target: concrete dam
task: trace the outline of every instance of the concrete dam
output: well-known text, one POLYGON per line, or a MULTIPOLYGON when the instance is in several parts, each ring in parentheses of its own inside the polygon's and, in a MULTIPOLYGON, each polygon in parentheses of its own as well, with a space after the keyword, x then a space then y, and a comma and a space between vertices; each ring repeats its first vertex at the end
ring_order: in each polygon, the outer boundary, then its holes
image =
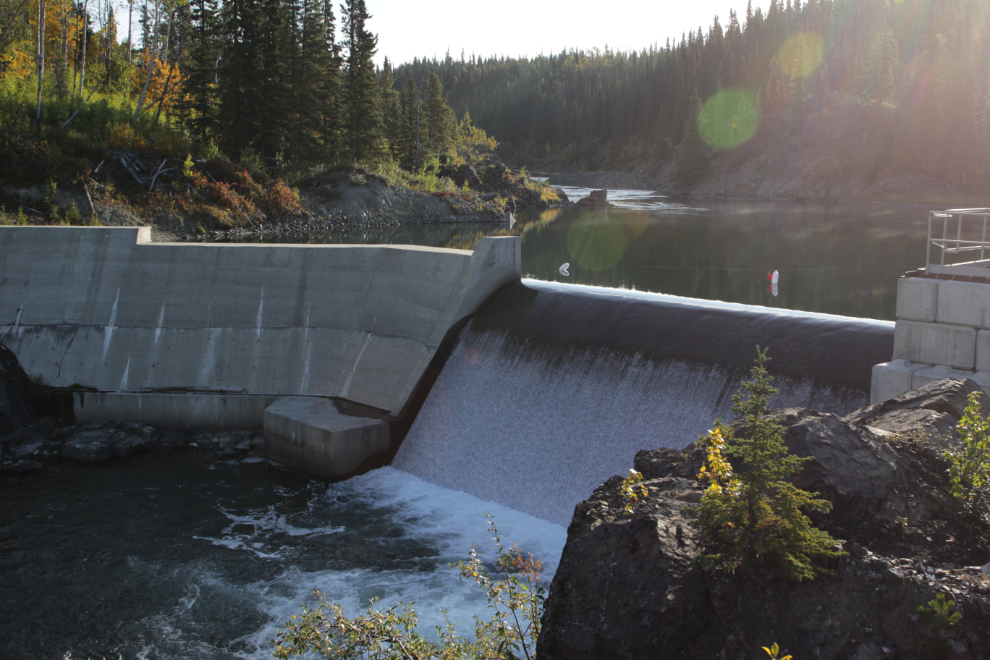
POLYGON ((139 421, 157 427, 262 428, 266 410, 278 403, 267 424, 286 437, 274 457, 337 477, 357 470, 368 452, 352 445, 373 445, 378 455, 389 451, 389 421, 401 418, 447 332, 505 283, 520 279, 519 238, 486 238, 472 251, 404 246, 332 246, 252 244, 154 244, 147 228, 0 227, 0 340, 16 354, 27 374, 44 385, 71 393, 75 420, 139 421))
POLYGON ((769 347, 778 394, 771 406, 805 406, 844 414, 868 402, 872 366, 891 359, 894 323, 521 279, 520 239, 516 237, 484 238, 474 252, 409 246, 351 246, 188 244, 151 243, 149 229, 6 227, 0 229, 0 337, 32 377, 71 396, 74 418, 137 421, 160 427, 265 428, 272 458, 337 478, 388 462, 425 480, 566 525, 575 504, 608 476, 626 472, 637 449, 690 444, 717 418, 730 419, 731 397, 752 366, 756 345, 769 347))

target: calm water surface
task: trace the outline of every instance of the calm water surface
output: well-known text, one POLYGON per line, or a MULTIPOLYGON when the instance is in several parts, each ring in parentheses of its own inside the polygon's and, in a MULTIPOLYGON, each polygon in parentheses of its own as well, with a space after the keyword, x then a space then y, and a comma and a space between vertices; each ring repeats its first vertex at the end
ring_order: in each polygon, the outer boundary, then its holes
MULTIPOLYGON (((434 227, 402 227, 313 235, 296 235, 275 240, 293 242, 410 244, 470 248, 484 235, 522 235, 523 277, 627 289, 859 317, 894 320, 897 278, 906 271, 923 265, 928 211, 926 207, 877 204, 826 205, 797 203, 693 200, 673 200, 645 191, 610 190, 608 208, 576 207, 519 213, 513 226, 457 225, 434 227), (776 269, 780 274, 777 296, 768 289, 767 273, 776 269), (565 277, 559 270, 563 263, 571 264, 565 277)), ((590 189, 563 187, 573 201, 585 196, 590 189)))

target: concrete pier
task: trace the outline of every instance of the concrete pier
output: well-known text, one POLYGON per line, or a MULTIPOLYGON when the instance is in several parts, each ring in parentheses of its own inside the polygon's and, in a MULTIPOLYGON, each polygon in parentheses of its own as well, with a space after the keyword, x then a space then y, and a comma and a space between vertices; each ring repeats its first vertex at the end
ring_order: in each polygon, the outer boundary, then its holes
POLYGON ((873 369, 871 403, 875 403, 943 378, 972 378, 990 395, 990 271, 989 264, 970 264, 958 267, 943 266, 931 269, 923 276, 902 277, 898 282, 894 352, 892 361, 876 365, 873 369), (956 271, 964 272, 959 281, 951 278, 960 276, 956 271))
POLYGON ((448 329, 470 314, 499 287, 520 277, 520 242, 518 237, 483 238, 474 251, 394 245, 154 244, 148 228, 0 227, 0 340, 15 353, 28 374, 49 387, 71 390, 76 418, 141 421, 163 427, 262 428, 265 409, 280 397, 331 397, 352 401, 400 418, 448 329))

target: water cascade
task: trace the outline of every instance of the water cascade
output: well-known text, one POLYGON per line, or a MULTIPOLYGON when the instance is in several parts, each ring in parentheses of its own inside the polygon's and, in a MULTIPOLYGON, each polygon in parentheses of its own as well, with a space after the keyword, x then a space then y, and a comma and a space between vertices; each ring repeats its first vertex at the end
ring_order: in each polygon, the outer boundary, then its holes
POLYGON ((867 403, 872 365, 890 359, 893 341, 893 323, 608 289, 525 280, 505 287, 488 300, 465 328, 392 465, 441 486, 465 492, 566 526, 575 505, 610 475, 626 473, 638 449, 685 446, 707 430, 715 418, 731 419, 731 398, 753 364, 756 346, 770 347, 770 371, 780 392, 771 402, 772 407, 804 406, 844 414, 867 403))

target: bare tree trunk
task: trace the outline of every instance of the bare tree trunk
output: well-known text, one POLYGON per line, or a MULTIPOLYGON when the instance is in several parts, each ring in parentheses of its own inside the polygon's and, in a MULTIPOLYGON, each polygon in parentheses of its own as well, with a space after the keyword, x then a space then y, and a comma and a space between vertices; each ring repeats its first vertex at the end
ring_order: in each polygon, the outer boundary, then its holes
POLYGON ((141 111, 152 75, 155 63, 157 52, 157 38, 155 37, 158 28, 160 13, 158 2, 155 2, 155 9, 154 26, 151 32, 152 36, 152 48, 149 53, 149 60, 146 64, 147 70, 146 79, 135 111, 130 121, 130 125, 133 126, 141 111))
MULTIPOLYGON (((169 86, 174 70, 175 65, 181 57, 183 46, 183 35, 180 34, 176 52, 169 66, 169 70, 163 89, 153 121, 153 126, 157 126, 159 118, 163 105, 165 99, 170 90, 169 86)), ((173 20, 177 10, 174 10, 168 26, 171 26, 171 21, 173 20)), ((168 44, 168 34, 165 42, 168 44)))
POLYGON ((42 112, 41 107, 45 49, 45 20, 46 4, 45 0, 39 0, 38 6, 37 43, 37 83, 36 130, 40 139, 41 135, 41 128, 42 112))
POLYGON ((79 93, 81 97, 84 92, 84 81, 87 55, 88 33, 88 0, 86 0, 83 7, 82 28, 82 50, 79 85, 79 93))
POLYGON ((133 0, 128 0, 129 11, 128 16, 128 35, 127 42, 128 46, 127 57, 128 66, 132 64, 132 53, 133 49, 132 44, 132 22, 133 4, 133 0))

